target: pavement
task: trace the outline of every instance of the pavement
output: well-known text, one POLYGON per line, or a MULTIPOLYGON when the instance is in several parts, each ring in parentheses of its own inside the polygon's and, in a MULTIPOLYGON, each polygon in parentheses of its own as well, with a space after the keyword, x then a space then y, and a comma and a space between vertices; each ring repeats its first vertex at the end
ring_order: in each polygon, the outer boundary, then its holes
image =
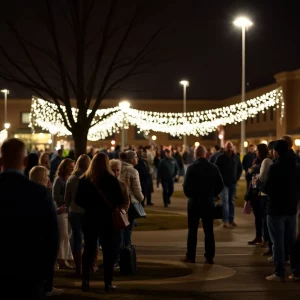
MULTIPOLYGON (((180 262, 180 258, 185 257, 187 230, 180 230, 133 232, 132 239, 137 248, 138 262, 157 263, 190 269, 190 275, 172 278, 139 280, 118 282, 119 289, 134 291, 140 295, 150 294, 161 299, 166 298, 170 295, 177 299, 244 299, 300 299, 300 282, 267 282, 264 277, 273 274, 273 266, 261 253, 265 250, 257 246, 248 246, 247 242, 253 239, 255 233, 253 215, 244 215, 241 208, 236 208, 236 222, 239 227, 226 229, 221 225, 215 227, 216 252, 215 265, 210 266, 204 265, 204 235, 202 229, 199 228, 196 264, 185 264, 180 262)), ((182 214, 186 214, 187 199, 183 198, 173 198, 168 208, 163 208, 162 190, 155 188, 152 201, 156 204, 150 209, 182 214)), ((176 183, 175 190, 181 190, 182 183, 176 183)), ((102 282, 93 282, 92 286, 101 286, 102 282)), ((81 282, 74 282, 74 286, 79 286, 81 282)), ((290 269, 287 265, 287 275, 290 269)))

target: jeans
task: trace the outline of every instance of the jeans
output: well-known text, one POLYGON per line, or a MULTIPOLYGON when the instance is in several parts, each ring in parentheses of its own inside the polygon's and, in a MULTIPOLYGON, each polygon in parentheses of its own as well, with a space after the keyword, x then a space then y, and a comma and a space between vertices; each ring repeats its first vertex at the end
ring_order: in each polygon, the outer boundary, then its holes
POLYGON ((168 179, 170 180, 162 180, 161 185, 162 183, 163 193, 163 200, 165 207, 169 205, 167 204, 170 204, 170 198, 172 195, 174 191, 174 183, 173 179, 168 179))
POLYGON ((81 252, 83 243, 82 244, 83 239, 83 235, 82 230, 84 214, 82 213, 76 213, 70 212, 69 215, 69 221, 71 225, 72 231, 72 240, 71 238, 72 244, 72 249, 73 253, 76 253, 81 252))
POLYGON ((130 224, 124 229, 122 230, 121 235, 121 245, 124 247, 130 246, 132 244, 131 239, 133 229, 135 224, 135 220, 133 219, 129 219, 130 224))
POLYGON ((285 277, 285 258, 286 254, 285 247, 285 237, 286 239, 286 243, 289 249, 290 257, 290 261, 291 271, 294 275, 299 276, 300 274, 300 267, 296 260, 297 258, 293 250, 296 246, 296 215, 292 216, 272 216, 268 215, 267 218, 268 225, 270 236, 272 240, 273 246, 273 257, 275 268, 275 274, 280 277, 285 277))
POLYGON ((213 260, 215 255, 215 244, 213 226, 213 218, 209 216, 202 216, 199 208, 189 201, 188 206, 188 228, 187 251, 187 255, 186 253, 187 258, 191 260, 191 261, 195 261, 196 253, 197 242, 197 238, 199 222, 201 218, 205 237, 205 252, 204 257, 208 260, 213 260))
POLYGON ((225 186, 221 193, 221 197, 223 210, 223 222, 226 223, 231 223, 234 221, 235 211, 235 206, 234 201, 236 193, 236 184, 232 184, 228 186, 225 186))
POLYGON ((262 203, 261 197, 258 197, 252 200, 251 201, 251 205, 253 209, 253 213, 255 218, 256 238, 262 238, 263 234, 262 235, 263 227, 263 219, 262 210, 262 206, 261 201, 262 203))

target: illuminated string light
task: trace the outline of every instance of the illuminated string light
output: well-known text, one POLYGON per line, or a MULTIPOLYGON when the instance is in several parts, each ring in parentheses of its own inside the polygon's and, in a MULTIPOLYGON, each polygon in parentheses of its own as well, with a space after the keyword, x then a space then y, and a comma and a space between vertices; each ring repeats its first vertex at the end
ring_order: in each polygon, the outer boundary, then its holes
POLYGON ((8 137, 8 132, 5 128, 4 130, 1 130, 0 133, 0 146, 8 137))
MULTIPOLYGON (((207 135, 211 132, 215 131, 220 125, 236 124, 246 119, 255 117, 260 112, 264 113, 270 108, 276 109, 281 105, 282 119, 284 114, 283 90, 279 88, 258 97, 239 103, 219 108, 202 111, 198 111, 183 113, 159 112, 145 111, 133 109, 129 107, 124 108, 120 106, 112 108, 97 110, 92 125, 88 133, 88 139, 94 141, 106 138, 114 133, 118 133, 123 127, 136 126, 140 132, 147 134, 151 131, 168 133, 174 136, 194 135, 199 136, 207 135)), ((58 110, 56 105, 41 99, 33 98, 31 113, 31 128, 37 126, 59 136, 69 135, 71 134, 64 125, 63 119, 58 110)), ((75 122, 77 119, 77 109, 72 107, 72 112, 75 122)), ((61 106, 62 111, 66 115, 65 107, 61 106)), ((87 114, 92 112, 88 110, 87 114)))

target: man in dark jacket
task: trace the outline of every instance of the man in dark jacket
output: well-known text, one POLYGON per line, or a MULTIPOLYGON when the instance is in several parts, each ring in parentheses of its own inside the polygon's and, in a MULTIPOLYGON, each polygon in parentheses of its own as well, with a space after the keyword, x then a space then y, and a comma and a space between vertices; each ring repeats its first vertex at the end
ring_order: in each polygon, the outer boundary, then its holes
POLYGON ((236 193, 236 185, 242 173, 242 165, 238 156, 234 153, 233 146, 232 142, 228 141, 225 145, 225 149, 223 154, 218 157, 216 161, 216 164, 219 169, 222 176, 223 180, 225 186, 221 194, 222 203, 223 211, 223 227, 226 228, 230 225, 234 227, 238 225, 234 222, 235 212, 235 206, 234 201, 236 193))
POLYGON ((246 155, 243 158, 242 165, 245 172, 245 177, 247 184, 247 189, 248 189, 250 181, 251 181, 252 176, 246 176, 249 174, 248 171, 251 168, 256 157, 255 153, 255 149, 253 144, 250 144, 248 147, 248 151, 246 155))
POLYGON ((3 171, 0 175, 1 206, 0 218, 1 238, 4 242, 0 248, 0 256, 2 259, 0 277, 0 288, 6 294, 5 299, 29 299, 33 300, 44 299, 44 283, 52 277, 59 244, 58 228, 56 210, 50 193, 47 188, 28 180, 23 173, 26 163, 26 149, 24 143, 17 139, 9 139, 2 144, 1 151, 1 164, 3 167, 3 171), (22 258, 21 268, 19 259, 20 255, 20 245, 22 245, 22 258))
POLYGON ((187 251, 186 258, 182 261, 195 263, 197 240, 197 235, 200 217, 202 221, 205 238, 205 253, 206 263, 210 264, 214 264, 215 248, 215 244, 213 228, 214 199, 222 190, 224 186, 221 175, 217 167, 206 160, 206 148, 203 146, 198 146, 195 150, 195 155, 196 161, 188 168, 183 187, 185 195, 189 198, 188 203, 188 232, 187 251))
POLYGON ((165 208, 166 206, 167 208, 170 203, 171 205, 170 198, 174 191, 174 179, 178 179, 179 173, 179 169, 176 161, 172 156, 171 152, 168 148, 165 151, 165 158, 161 160, 159 165, 158 172, 158 178, 162 185, 163 191, 163 198, 165 208))
POLYGON ((213 147, 215 148, 215 152, 213 153, 209 159, 209 162, 213 164, 215 164, 216 160, 222 153, 220 146, 216 145, 213 147))
POLYGON ((287 142, 283 140, 278 140, 274 148, 277 160, 269 168, 268 175, 265 184, 265 191, 268 196, 267 207, 267 219, 269 231, 273 245, 273 259, 275 267, 275 273, 266 277, 267 280, 272 281, 282 281, 285 277, 285 249, 284 245, 285 239, 289 249, 290 255, 290 260, 292 275, 288 277, 293 280, 300 280, 300 265, 298 264, 293 250, 296 244, 296 234, 297 228, 296 223, 297 207, 298 203, 297 198, 298 173, 299 171, 296 165, 296 160, 289 158, 289 147, 287 142))

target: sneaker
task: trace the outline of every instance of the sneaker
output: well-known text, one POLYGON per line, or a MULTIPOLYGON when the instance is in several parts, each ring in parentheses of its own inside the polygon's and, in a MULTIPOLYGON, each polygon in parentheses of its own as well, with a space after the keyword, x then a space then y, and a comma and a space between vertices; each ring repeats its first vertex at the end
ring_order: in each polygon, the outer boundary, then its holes
POLYGON ((53 287, 51 291, 49 292, 47 292, 45 293, 46 297, 57 296, 58 296, 64 293, 64 290, 62 289, 60 289, 53 287))
POLYGON ((275 273, 271 275, 266 277, 266 280, 269 281, 284 281, 284 277, 281 277, 277 276, 275 273))
POLYGON ((288 278, 293 281, 300 281, 300 276, 296 276, 293 274, 288 277, 288 278))
POLYGON ((229 223, 232 227, 237 227, 238 225, 233 221, 229 223))
POLYGON ((225 222, 223 224, 223 228, 228 228, 229 227, 229 223, 225 222))

